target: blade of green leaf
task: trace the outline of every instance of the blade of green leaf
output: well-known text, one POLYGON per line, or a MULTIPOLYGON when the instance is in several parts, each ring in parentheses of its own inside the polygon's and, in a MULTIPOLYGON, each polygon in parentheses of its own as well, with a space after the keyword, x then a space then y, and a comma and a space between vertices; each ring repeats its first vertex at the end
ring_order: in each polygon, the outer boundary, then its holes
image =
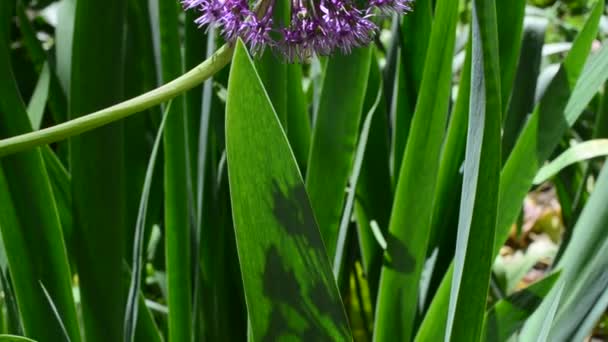
POLYGON ((313 133, 306 177, 306 188, 320 228, 328 255, 333 260, 335 253, 338 234, 338 228, 345 198, 345 190, 354 157, 356 143, 363 107, 371 58, 371 48, 362 48, 354 50, 350 55, 337 54, 329 59, 325 72, 320 102, 313 133))
MULTIPOLYGON (((372 305, 375 305, 378 289, 379 276, 382 264, 382 256, 385 248, 378 244, 373 227, 379 228, 377 232, 381 237, 387 232, 388 228, 393 195, 390 173, 390 162, 389 129, 387 111, 384 93, 382 93, 381 102, 376 108, 377 113, 374 113, 360 175, 357 184, 357 192, 355 198, 355 212, 363 267, 369 287, 372 305)), ((373 106, 377 96, 378 89, 385 90, 382 77, 376 56, 372 54, 372 59, 364 108, 367 110, 373 106)))
MULTIPOLYGON (((23 36, 23 40, 28 52, 34 63, 36 68, 40 73, 40 79, 44 81, 43 87, 44 101, 38 101, 45 103, 48 95, 48 106, 55 122, 60 123, 66 121, 67 117, 67 102, 64 90, 61 87, 60 82, 56 74, 56 66, 48 61, 52 60, 45 51, 37 36, 34 28, 25 11, 23 1, 18 1, 17 8, 17 16, 19 23, 19 27, 23 36)), ((67 37, 57 37, 57 50, 62 46, 63 40, 67 37)), ((58 31, 63 27, 64 23, 58 24, 58 31)), ((35 131, 40 126, 33 125, 35 131)), ((44 105, 42 105, 40 110, 44 110, 44 105)), ((28 113, 31 112, 28 105, 28 113)))
POLYGON ((526 19, 521 52, 515 77, 515 81, 510 99, 508 99, 507 108, 504 119, 502 145, 502 150, 503 160, 507 159, 525 122, 526 117, 533 111, 535 103, 535 96, 538 76, 540 72, 542 49, 545 39, 545 32, 549 21, 543 18, 531 17, 526 19))
POLYGON ((391 118, 394 124, 393 134, 394 138, 392 157, 392 164, 394 181, 396 185, 409 133, 412 119, 416 106, 416 101, 418 97, 423 77, 423 73, 432 29, 434 0, 419 0, 414 3, 415 10, 402 18, 398 29, 395 33, 398 44, 394 76, 394 84, 391 84, 392 94, 386 98, 391 101, 391 118))
POLYGON ((496 5, 494 0, 477 0, 473 2, 472 45, 472 58, 469 124, 464 165, 464 175, 452 282, 445 341, 472 341, 479 340, 482 334, 486 299, 484 294, 488 292, 491 269, 494 257, 492 245, 496 227, 500 166, 501 99, 496 21, 496 5))
MULTIPOLYGON (((511 226, 518 214, 524 198, 541 163, 545 161, 558 143, 568 126, 564 123, 560 124, 554 116, 559 113, 565 117, 577 117, 583 112, 572 111, 565 113, 565 109, 570 93, 570 83, 563 77, 553 79, 552 84, 545 94, 542 101, 525 127, 509 159, 501 172, 499 199, 498 222, 494 247, 494 256, 508 236, 511 226), (543 120, 538 119, 542 114, 543 120)), ((444 331, 437 322, 446 322, 451 279, 454 267, 450 267, 443 279, 427 314, 424 319, 416 339, 420 341, 433 341, 443 339, 444 331)), ((578 36, 572 49, 562 67, 562 76, 568 70, 573 74, 580 74, 584 64, 581 60, 589 53, 593 39, 596 34, 604 2, 600 1, 594 9, 584 28, 578 36)), ((601 83, 595 89, 589 83, 602 81, 606 79, 586 76, 592 70, 596 73, 608 73, 608 49, 603 48, 595 58, 590 59, 584 75, 580 76, 580 81, 576 88, 582 87, 597 90, 601 83)), ((587 103, 595 95, 589 92, 575 100, 587 103)))
POLYGON ((252 336, 256 340, 276 340, 290 336, 308 336, 312 339, 352 340, 346 317, 330 266, 297 165, 275 112, 243 44, 239 40, 236 47, 228 87, 226 129, 229 182, 238 251, 252 336))
POLYGON ((166 107, 152 150, 149 161, 142 190, 135 231, 133 250, 132 272, 125 312, 124 327, 124 338, 125 342, 132 342, 134 341, 138 318, 139 302, 139 289, 141 282, 143 261, 144 235, 149 199, 157 156, 168 112, 172 106, 170 102, 166 107))
POLYGON ((375 333, 374 341, 408 340, 412 337, 417 313, 419 283, 429 238, 432 209, 432 197, 434 193, 441 149, 447 118, 452 72, 452 64, 458 8, 458 2, 450 0, 438 0, 430 40, 428 59, 424 68, 424 73, 420 93, 399 175, 387 238, 388 247, 384 257, 390 260, 383 265, 380 281, 380 288, 376 309, 375 333))
MULTIPOLYGON (((0 227, 5 245, 9 266, 25 334, 34 338, 49 340, 61 340, 63 334, 57 322, 47 318, 53 315, 43 292, 38 285, 38 281, 44 282, 68 328, 73 341, 80 340, 70 280, 71 276, 56 205, 43 161, 40 149, 36 149, 0 160, 0 227)), ((18 90, 12 71, 10 60, 9 33, 14 2, 4 0, 0 5, 0 80, 0 122, 0 136, 5 137, 31 131, 25 107, 18 90)))
POLYGON ((356 191, 368 141, 371 127, 375 112, 382 99, 382 88, 378 87, 376 99, 367 113, 364 120, 358 140, 353 165, 349 182, 349 188, 347 191, 347 197, 339 227, 336 251, 333 263, 334 278, 338 279, 342 269, 345 253, 345 248, 347 237, 347 232, 352 216, 356 191))
POLYGON ((578 328, 576 332, 573 336, 573 340, 583 340, 589 336, 596 327, 598 322, 605 313, 606 309, 608 306, 608 288, 603 290, 603 294, 598 298, 595 304, 589 312, 582 323, 578 328))
MULTIPOLYGON (((6 272, 7 276, 5 275, 4 267, 0 272, 0 282, 6 308, 6 328, 5 332, 12 334, 23 334, 23 330, 18 307, 14 292, 8 276, 8 267, 6 272)), ((0 170, 0 177, 3 177, 1 168, 0 170)))
MULTIPOLYGON (((160 105, 124 120, 124 129, 128 142, 125 146, 125 179, 126 205, 125 254, 125 260, 132 260, 132 251, 134 232, 137 220, 139 204, 150 153, 152 148, 152 142, 150 138, 155 135, 162 114, 160 105)), ((130 66, 125 68, 124 83, 124 91, 125 97, 132 98, 156 87, 159 83, 157 78, 153 45, 152 28, 148 1, 127 0, 127 30, 124 44, 128 47, 125 52, 125 65, 130 66)), ((154 183, 149 206, 153 209, 148 210, 150 217, 148 222, 161 220, 162 196, 162 177, 156 177, 154 183)), ((157 165, 158 172, 162 172, 162 165, 157 165)), ((144 234, 149 235, 149 226, 144 234)))
POLYGON ((571 165, 590 159, 608 155, 608 139, 596 139, 577 144, 565 151, 551 162, 540 169, 534 179, 534 184, 540 184, 548 180, 565 168, 571 165))
MULTIPOLYGON (((564 297, 560 305, 555 324, 551 332, 551 339, 569 339, 584 319, 608 286, 608 275, 605 271, 608 264, 605 256, 608 250, 608 241, 606 232, 608 225, 608 211, 605 204, 608 199, 608 167, 604 167, 598 178, 594 190, 576 224, 573 235, 556 268, 563 269, 562 276, 565 282, 564 297)), ((539 314, 536 321, 530 324, 530 329, 534 329, 544 314, 539 314)))
POLYGON ((40 281, 40 285, 45 295, 52 310, 54 317, 57 321, 60 326, 62 331, 64 335, 64 340, 65 338, 66 342, 71 342, 71 339, 64 324, 62 319, 52 298, 48 291, 44 286, 45 285, 41 282, 40 281))
POLYGON ((28 116, 30 117, 30 121, 34 130, 39 129, 43 118, 44 111, 48 97, 50 80, 50 73, 48 64, 44 62, 44 64, 34 91, 27 108, 28 116))
MULTIPOLYGON (((77 241, 76 262, 78 270, 82 311, 86 340, 90 342, 106 340, 122 341, 125 298, 122 267, 124 258, 125 210, 124 128, 123 123, 119 122, 73 138, 69 141, 70 147, 70 164, 75 233, 77 241)), ((126 1, 112 0, 101 3, 94 1, 77 1, 74 25, 69 104, 71 118, 77 118, 87 113, 115 104, 123 98, 124 54, 123 44, 126 1)))
POLYGON ((498 36, 501 84, 501 96, 502 112, 504 113, 509 103, 509 100, 512 96, 512 92, 517 90, 513 83, 515 78, 520 51, 522 47, 522 33, 524 22, 526 0, 515 0, 511 1, 496 1, 496 12, 501 14, 497 16, 497 24, 498 36))
POLYGON ((564 280, 559 280, 555 287, 555 291, 551 291, 546 300, 550 304, 548 310, 543 317, 542 324, 537 332, 530 335, 535 337, 533 338, 539 342, 545 342, 548 340, 554 320, 556 314, 558 309, 564 288, 565 284, 564 280))
POLYGON ((299 165, 302 174, 306 174, 308 155, 310 149, 311 131, 311 127, 310 118, 308 112, 308 104, 302 86, 302 66, 298 64, 289 64, 287 67, 287 108, 289 109, 287 113, 287 125, 288 129, 287 133, 290 143, 299 165))
POLYGON ((497 302, 486 314, 484 329, 484 341, 490 342, 497 341, 507 341, 511 335, 520 329, 528 318, 538 307, 547 295, 559 277, 559 273, 554 273, 515 293, 497 302))
POLYGON ((427 302, 424 306, 428 305, 440 284, 443 277, 454 255, 457 232, 457 224, 462 185, 462 178, 461 167, 463 163, 465 151, 471 86, 471 44, 469 43, 466 50, 466 54, 456 102, 453 109, 448 126, 444 145, 442 151, 437 184, 433 201, 433 211, 431 225, 431 233, 428 245, 428 251, 438 249, 437 260, 427 290, 427 302))
POLYGON ((66 95, 70 93, 71 69, 73 37, 75 21, 76 6, 77 0, 61 0, 58 8, 57 15, 58 16, 55 38, 57 39, 55 52, 56 56, 56 70, 59 81, 66 95))
MULTIPOLYGON (((169 341, 190 341, 192 330, 191 254, 190 249, 191 234, 188 205, 189 154, 188 147, 184 97, 179 97, 172 101, 172 107, 166 124, 164 136, 164 162, 165 216, 165 250, 168 296, 167 300, 169 308, 169 341)), ((181 75, 182 71, 179 25, 179 13, 181 9, 179 3, 173 0, 158 0, 162 73, 162 81, 167 81, 181 75)))

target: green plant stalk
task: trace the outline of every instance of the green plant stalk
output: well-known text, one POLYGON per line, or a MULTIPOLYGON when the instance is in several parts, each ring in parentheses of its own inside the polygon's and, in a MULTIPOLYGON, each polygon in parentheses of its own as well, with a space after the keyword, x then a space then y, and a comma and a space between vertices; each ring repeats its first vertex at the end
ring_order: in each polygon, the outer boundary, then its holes
POLYGON ((0 157, 11 154, 38 146, 60 141, 65 139, 111 123, 142 111, 167 101, 200 84, 220 70, 230 62, 233 51, 233 46, 225 45, 220 48, 209 58, 183 75, 168 83, 155 89, 131 99, 115 105, 45 129, 0 140, 0 157))

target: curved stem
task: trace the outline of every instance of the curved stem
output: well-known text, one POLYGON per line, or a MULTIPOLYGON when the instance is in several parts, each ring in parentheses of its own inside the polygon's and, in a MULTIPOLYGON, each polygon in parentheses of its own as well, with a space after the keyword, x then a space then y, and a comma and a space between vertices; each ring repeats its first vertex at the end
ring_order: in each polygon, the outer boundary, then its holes
POLYGON ((126 101, 90 114, 53 126, 40 130, 0 140, 0 157, 38 146, 62 140, 108 124, 167 101, 200 84, 227 65, 231 59, 234 48, 225 44, 211 56, 200 64, 178 78, 168 83, 148 92, 126 101))

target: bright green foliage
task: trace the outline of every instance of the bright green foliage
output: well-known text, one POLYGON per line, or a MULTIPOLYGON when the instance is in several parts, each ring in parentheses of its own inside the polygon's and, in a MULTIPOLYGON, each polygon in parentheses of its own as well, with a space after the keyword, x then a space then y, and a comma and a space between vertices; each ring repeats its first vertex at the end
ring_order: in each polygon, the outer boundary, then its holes
POLYGON ((457 2, 449 0, 441 0, 437 2, 436 14, 431 35, 429 58, 426 63, 418 102, 412 122, 395 193, 395 197, 387 238, 388 247, 385 253, 385 261, 381 274, 378 301, 376 308, 375 341, 406 340, 412 337, 417 313, 419 283, 427 250, 432 210, 432 197, 434 192, 439 163, 439 155, 447 122, 448 96, 450 90, 454 37, 457 15, 457 2), (431 92, 435 96, 425 96, 431 92))
MULTIPOLYGON (((199 27, 200 8, 183 11, 184 0, 0 0, 0 341, 163 341, 171 342, 212 341, 583 341, 593 335, 608 306, 608 165, 608 56, 605 0, 549 0, 542 9, 525 0, 416 0, 407 15, 366 17, 379 27, 370 44, 288 63, 277 46, 247 51, 258 28, 254 19, 246 20, 249 33, 225 44, 222 29, 199 27)), ((333 16, 330 2, 319 0, 310 12, 293 13, 289 0, 254 2, 260 19, 273 6, 273 28, 312 15, 333 16)), ((345 28, 334 39, 352 39, 345 28)), ((272 30, 272 40, 285 33, 272 30)))

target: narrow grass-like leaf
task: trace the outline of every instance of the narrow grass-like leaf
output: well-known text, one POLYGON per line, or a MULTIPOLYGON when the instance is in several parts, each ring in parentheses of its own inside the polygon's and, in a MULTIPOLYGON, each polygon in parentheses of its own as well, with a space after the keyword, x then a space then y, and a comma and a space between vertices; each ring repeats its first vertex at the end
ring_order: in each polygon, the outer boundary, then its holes
POLYGON ((394 32, 398 48, 394 48, 397 55, 394 76, 394 84, 391 84, 392 94, 385 96, 390 100, 391 112, 391 118, 393 122, 393 137, 392 164, 394 184, 397 182, 406 144, 408 140, 411 123, 420 89, 423 77, 424 66, 427 60, 427 52, 429 44, 433 19, 434 0, 417 0, 414 5, 416 10, 402 18, 398 30, 394 32))
POLYGON ((471 43, 467 47, 461 80, 459 84, 457 99, 451 115, 442 152, 437 184, 435 191, 431 227, 431 233, 428 246, 428 251, 438 249, 437 260, 427 290, 428 303, 436 291, 454 255, 459 205, 460 201, 462 185, 462 175, 461 168, 463 163, 465 151, 471 86, 471 43))
POLYGON ((77 0, 61 0, 57 12, 57 16, 58 18, 55 37, 57 41, 55 53, 56 57, 56 68, 57 76, 64 92, 69 95, 70 91, 72 51, 76 6, 77 0))
MULTIPOLYGON (((382 92, 381 101, 376 108, 377 113, 374 113, 360 175, 357 187, 355 210, 363 269, 365 273, 370 292, 371 302, 375 305, 378 289, 379 276, 382 264, 382 257, 387 243, 379 245, 376 235, 383 236, 388 230, 391 206, 393 197, 390 173, 390 162, 389 127, 384 92, 382 92), (378 228, 374 234, 374 227, 378 228)), ((367 111, 376 100, 378 89, 385 90, 376 56, 372 56, 372 60, 368 82, 367 93, 364 107, 367 111)))
POLYGON ((53 312, 54 316, 61 328, 64 335, 64 340, 65 338, 66 342, 71 342, 71 339, 64 324, 62 319, 52 298, 48 291, 44 286, 45 285, 41 282, 40 281, 40 285, 44 293, 53 312))
MULTIPOLYGON (((125 260, 132 260, 132 247, 140 199, 149 157, 152 147, 153 139, 161 117, 161 107, 157 106, 137 115, 124 119, 124 126, 125 135, 128 142, 125 146, 125 179, 126 205, 125 254, 125 260)), ((153 45, 152 28, 150 17, 148 1, 132 0, 127 0, 127 30, 124 44, 128 47, 125 52, 125 63, 124 86, 124 93, 126 97, 131 98, 150 90, 158 85, 153 45)), ((162 212, 162 177, 157 177, 154 182, 149 207, 149 222, 153 220, 160 220, 162 212)), ((162 172, 162 165, 157 165, 158 172, 162 172)), ((149 234, 149 228, 145 235, 149 234)))
MULTIPOLYGON (((0 272, 0 282, 5 304, 6 304, 6 332, 10 334, 23 334, 23 330, 18 307, 14 292, 10 282, 8 268, 5 273, 4 268, 0 272), (6 272, 7 276, 4 276, 6 272)), ((0 177, 3 177, 2 171, 0 169, 0 177)))
MULTIPOLYGON (((76 261, 79 279, 82 313, 87 341, 118 341, 122 340, 125 297, 122 268, 124 255, 125 210, 124 132, 122 123, 115 123, 70 139, 70 164, 75 233, 77 241, 76 261)), ((94 1, 77 1, 73 37, 69 105, 71 118, 77 118, 85 114, 118 103, 123 97, 124 55, 123 44, 126 3, 122 0, 110 0, 102 3, 94 1)))
MULTIPOLYGON (((17 16, 24 43, 33 62, 35 67, 40 73, 41 96, 32 96, 32 100, 38 97, 44 98, 43 105, 39 106, 40 110, 44 110, 44 106, 47 102, 46 98, 48 97, 48 106, 55 122, 59 123, 67 120, 67 102, 64 89, 61 87, 60 82, 56 74, 56 69, 55 64, 51 63, 48 54, 44 49, 36 34, 35 30, 25 11, 23 1, 18 1, 17 8, 17 16)), ((58 43, 58 47, 65 37, 57 37, 58 43)), ((29 107, 33 104, 31 100, 27 111, 31 115, 29 107)), ((39 129, 39 126, 33 125, 34 130, 39 129)), ((57 26, 61 27, 66 23, 62 23, 57 26)))
POLYGON ((541 184, 560 172, 560 171, 569 166, 589 159, 608 155, 608 139, 598 139, 580 143, 570 148, 557 157, 555 160, 541 168, 534 179, 534 184, 541 184))
POLYGON ((439 164, 440 154, 448 113, 449 96, 451 88, 452 64, 458 8, 458 2, 450 0, 438 0, 436 8, 436 14, 432 29, 429 58, 426 63, 418 101, 412 123, 409 137, 399 175, 387 238, 388 247, 385 257, 389 261, 382 267, 374 333, 374 341, 408 340, 413 336, 414 324, 417 315, 419 282, 426 254, 430 230, 433 197, 439 164))
POLYGON ((36 87, 28 105, 27 110, 33 130, 39 129, 43 118, 44 111, 48 97, 49 88, 50 80, 50 73, 48 64, 44 63, 43 67, 40 74, 36 87))
MULTIPOLYGON (((608 211, 605 204, 608 199, 608 167, 605 166, 599 176, 595 188, 574 229, 575 233, 555 268, 562 269, 562 277, 565 283, 563 300, 560 305, 556 320, 551 331, 551 340, 559 340, 570 339, 608 286, 608 275, 605 271, 608 264, 605 256, 608 250, 608 240, 606 236, 606 230, 608 219, 608 211)), ((526 336, 532 336, 551 307, 547 304, 544 312, 538 313, 527 326, 526 336)))
POLYGON ((504 113, 509 103, 513 91, 517 90, 513 83, 515 78, 520 51, 522 47, 522 31, 524 24, 524 20, 526 0, 514 0, 510 1, 496 1, 497 19, 500 69, 501 83, 501 103, 503 107, 501 111, 504 113))
POLYGON ((314 340, 352 340, 346 317, 330 266, 297 165, 275 112, 243 44, 239 41, 236 48, 228 87, 226 129, 228 166, 230 190, 238 251, 252 336, 256 340, 276 340, 293 336, 306 336, 314 340))
MULTIPOLYGON (((6 253, 25 334, 33 338, 48 340, 60 340, 63 334, 57 322, 47 318, 53 315, 38 281, 44 282, 49 292, 55 300, 58 310, 64 319, 73 341, 80 340, 70 280, 70 272, 59 219, 55 202, 40 150, 37 149, 1 159, 0 184, 0 226, 5 243, 6 253)), ((5 137, 27 132, 31 130, 24 103, 21 98, 13 75, 10 60, 9 33, 14 2, 4 0, 0 5, 0 80, 0 122, 0 136, 5 137)))
POLYGON ((496 20, 496 5, 494 0, 477 0, 473 2, 471 91, 468 134, 464 168, 464 175, 452 285, 445 340, 468 341, 480 340, 482 333, 486 299, 484 295, 488 291, 492 263, 494 258, 493 245, 497 214, 500 164, 501 101, 496 20))
POLYGON ((135 230, 133 253, 132 272, 125 312, 124 330, 124 338, 125 342, 134 342, 135 334, 138 319, 139 301, 139 289, 141 282, 143 261, 144 237, 148 205, 157 156, 168 112, 171 107, 171 102, 166 107, 153 147, 149 160, 141 195, 140 203, 135 230))
POLYGON ((306 174, 308 155, 310 149, 311 129, 310 117, 308 113, 308 104, 302 86, 302 66, 298 64, 289 64, 287 67, 287 125, 288 129, 287 133, 292 149, 297 160, 302 174, 306 174))
POLYGON ((580 341, 578 340, 583 340, 590 335, 596 326, 598 322, 605 313, 606 309, 608 306, 608 288, 604 290, 602 295, 598 298, 595 304, 589 312, 582 323, 577 329, 576 334, 573 335, 573 340, 580 341))
POLYGON ((528 318, 538 307, 552 288, 559 276, 559 272, 550 275, 535 283, 497 302, 486 314, 484 329, 484 341, 490 342, 497 341, 507 341, 509 337, 522 327, 524 323, 528 318))
POLYGON ((348 55, 337 54, 329 59, 325 72, 320 102, 313 133, 306 177, 306 188, 320 228, 328 255, 333 260, 335 253, 338 234, 338 228, 345 198, 345 191, 355 152, 356 144, 363 108, 371 58, 371 47, 354 50, 352 54, 348 55))
MULTIPOLYGON (((543 99, 526 125, 509 159, 501 172, 499 199, 498 222, 494 247, 494 256, 507 238, 511 226, 518 214, 525 196, 541 163, 545 161, 558 143, 567 127, 564 117, 576 117, 582 113, 573 111, 564 113, 569 98, 571 86, 567 77, 561 76, 553 80, 543 99), (562 120, 555 118, 556 113, 561 113, 562 120), (543 120, 538 119, 541 115, 543 120)), ((444 322, 447 318, 451 278, 454 270, 452 266, 444 277, 417 336, 418 341, 431 341, 443 339, 444 332, 438 322, 444 322)), ((577 39, 561 70, 563 75, 569 70, 568 74, 579 75, 585 63, 579 60, 584 60, 590 50, 593 39, 596 35, 600 16, 604 2, 600 0, 577 39)), ((587 74, 591 69, 596 73, 600 71, 608 70, 608 49, 604 48, 598 55, 589 60, 589 66, 585 69, 587 74)), ((587 83, 603 81, 599 78, 582 75, 576 88, 591 88, 587 83)), ((593 94, 585 94, 584 98, 576 99, 578 101, 590 100, 593 94)))
POLYGON ((608 77, 608 47, 604 47, 597 56, 589 59, 589 64, 581 76, 594 37, 596 36, 604 2, 600 0, 596 5, 585 26, 577 38, 572 49, 555 77, 550 84, 545 94, 527 123, 501 173, 500 207, 496 238, 494 245, 495 254, 506 239, 511 225, 519 213, 523 200, 533 180, 536 173, 544 161, 548 159, 569 126, 579 117, 583 110, 603 83, 608 77))
POLYGON ((382 95, 382 88, 378 87, 376 100, 366 115, 362 127, 360 135, 358 139, 356 152, 351 175, 349 181, 349 187, 345 205, 339 227, 336 251, 333 264, 333 269, 334 275, 337 279, 341 272, 345 254, 345 249, 347 237, 347 232, 352 216, 359 176, 360 176, 368 140, 373 119, 377 108, 381 101, 382 95))
POLYGON ((526 19, 521 52, 516 74, 512 93, 507 105, 507 110, 504 117, 502 144, 502 150, 503 160, 506 160, 511 151, 524 124, 526 117, 534 110, 534 105, 537 81, 540 70, 542 48, 545 38, 545 33, 548 23, 547 19, 541 18, 532 17, 526 19))
MULTIPOLYGON (((186 120, 184 108, 184 97, 178 97, 173 102, 165 128, 164 139, 165 241, 165 253, 167 277, 169 316, 169 341, 190 341, 192 332, 191 252, 191 234, 188 205, 189 157, 186 120)), ((159 7, 160 40, 162 68, 162 78, 165 82, 178 76, 183 72, 179 30, 179 18, 180 4, 173 0, 157 0, 159 7)))
POLYGON ((551 331, 551 328, 554 322, 555 315, 556 315, 565 285, 564 281, 560 280, 556 286, 555 291, 552 291, 546 300, 550 304, 548 310, 544 316, 542 320, 542 325, 540 326, 540 330, 536 333, 532 333, 531 336, 534 336, 534 339, 539 342, 544 342, 548 341, 549 335, 551 331))

